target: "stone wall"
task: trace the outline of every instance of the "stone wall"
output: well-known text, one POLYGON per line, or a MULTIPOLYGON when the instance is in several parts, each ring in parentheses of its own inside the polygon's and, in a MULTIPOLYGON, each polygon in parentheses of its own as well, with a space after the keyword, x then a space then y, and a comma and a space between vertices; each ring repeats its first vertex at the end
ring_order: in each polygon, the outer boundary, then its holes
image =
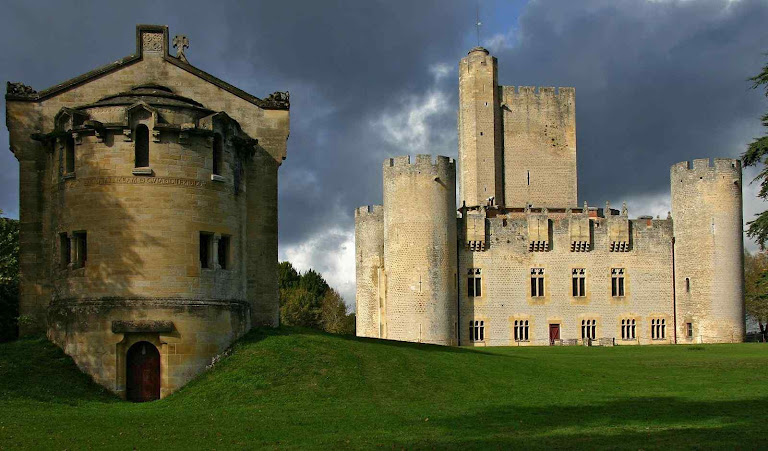
POLYGON ((502 97, 504 156, 504 193, 505 205, 515 207, 530 205, 537 207, 574 207, 578 206, 577 185, 575 105, 575 90, 571 88, 561 88, 543 87, 538 89, 528 86, 522 86, 516 91, 514 86, 504 86, 502 97))
POLYGON ((384 255, 383 206, 376 205, 357 208, 355 212, 355 248, 356 270, 356 336, 380 338, 383 328, 383 320, 382 316, 386 316, 382 309, 384 305, 384 255))
POLYGON ((412 164, 408 156, 389 159, 384 162, 383 175, 384 258, 386 274, 385 320, 383 337, 396 340, 431 343, 448 345, 456 343, 456 258, 455 161, 438 156, 435 163, 429 155, 418 155, 412 164))
POLYGON ((614 211, 607 219, 593 210, 589 220, 589 243, 583 251, 574 250, 572 222, 583 222, 585 215, 581 212, 554 212, 502 210, 490 210, 486 222, 488 242, 484 251, 472 251, 464 245, 459 254, 459 280, 461 335, 461 345, 490 346, 549 345, 549 324, 560 324, 560 339, 581 341, 581 320, 596 320, 596 338, 615 338, 618 344, 666 344, 672 342, 673 293, 672 288, 672 225, 670 220, 630 220, 614 211), (629 250, 625 252, 611 252, 609 219, 626 222, 631 233, 629 250), (530 222, 544 215, 550 243, 546 250, 531 250, 530 222), (612 268, 625 268, 625 296, 612 297, 611 274, 612 268), (545 296, 531 297, 531 268, 544 269, 545 296), (469 268, 480 269, 482 284, 481 297, 469 297, 467 284, 469 268), (573 297, 571 272, 575 269, 585 269, 586 296, 573 297), (666 339, 652 341, 650 331, 651 319, 665 319, 666 339), (470 321, 484 321, 485 340, 473 342, 468 337, 470 321), (636 323, 636 340, 622 340, 621 319, 634 319, 636 323), (515 341, 513 326, 516 320, 528 321, 529 340, 515 341))
POLYGON ((692 165, 685 161, 672 166, 670 173, 676 256, 676 293, 678 308, 678 335, 681 342, 739 342, 743 340, 745 329, 745 319, 743 293, 743 229, 741 164, 739 160, 717 158, 712 161, 705 159, 694 160, 692 165), (687 323, 691 323, 692 335, 688 336, 687 323))

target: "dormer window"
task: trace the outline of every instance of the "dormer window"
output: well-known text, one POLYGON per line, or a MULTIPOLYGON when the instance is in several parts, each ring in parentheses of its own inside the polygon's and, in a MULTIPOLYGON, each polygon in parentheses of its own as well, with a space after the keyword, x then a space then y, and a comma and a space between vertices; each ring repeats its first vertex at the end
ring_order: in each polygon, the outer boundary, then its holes
POLYGON ((75 172, 75 145, 74 136, 68 135, 65 141, 65 173, 69 174, 75 172))
POLYGON ((135 168, 144 168, 149 167, 149 131, 147 126, 142 124, 137 126, 134 132, 135 150, 135 168))

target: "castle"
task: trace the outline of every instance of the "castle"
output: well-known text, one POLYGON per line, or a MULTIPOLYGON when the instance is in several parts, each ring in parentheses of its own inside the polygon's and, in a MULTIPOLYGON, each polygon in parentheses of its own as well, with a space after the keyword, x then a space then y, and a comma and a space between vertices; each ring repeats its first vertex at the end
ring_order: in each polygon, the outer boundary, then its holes
POLYGON ((383 205, 362 207, 355 210, 357 336, 446 345, 479 346, 599 344, 603 345, 741 342, 745 332, 743 289, 742 183, 740 160, 704 159, 672 165, 670 172, 672 211, 667 219, 629 218, 627 209, 599 208, 578 204, 576 154, 575 89, 498 86, 497 61, 485 48, 476 47, 459 63, 459 206, 456 210, 456 164, 452 159, 419 154, 413 162, 408 156, 387 159, 383 165, 383 205))
POLYGON ((279 325, 277 266, 277 172, 285 156, 289 127, 289 94, 280 91, 261 100, 189 64, 185 52, 190 42, 183 35, 172 39, 178 55, 170 55, 168 27, 139 24, 136 29, 136 53, 40 92, 20 83, 8 83, 6 101, 10 147, 20 164, 20 306, 22 334, 45 333, 97 382, 130 400, 143 401, 167 396, 192 378, 253 325, 279 325))

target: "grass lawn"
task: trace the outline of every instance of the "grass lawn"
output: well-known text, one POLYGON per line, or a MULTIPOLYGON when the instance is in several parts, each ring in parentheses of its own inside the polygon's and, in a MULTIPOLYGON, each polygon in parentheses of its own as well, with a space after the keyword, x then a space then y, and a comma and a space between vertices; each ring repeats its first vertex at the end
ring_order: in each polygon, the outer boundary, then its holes
POLYGON ((575 347, 462 349, 341 337, 301 329, 283 328, 275 330, 256 329, 235 345, 232 355, 165 400, 142 404, 124 403, 91 382, 59 349, 42 339, 0 344, 0 449, 32 448, 201 449, 250 448, 553 448, 763 448, 768 446, 768 346, 760 344, 594 348, 575 347))

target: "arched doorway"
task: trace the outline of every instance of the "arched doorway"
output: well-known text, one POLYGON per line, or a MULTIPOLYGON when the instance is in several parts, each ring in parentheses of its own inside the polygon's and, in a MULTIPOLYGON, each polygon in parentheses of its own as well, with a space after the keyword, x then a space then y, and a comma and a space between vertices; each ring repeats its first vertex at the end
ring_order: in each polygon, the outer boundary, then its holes
POLYGON ((129 401, 138 402, 144 402, 160 399, 160 357, 159 352, 153 344, 145 341, 140 341, 131 346, 127 353, 126 362, 127 362, 126 369, 127 373, 126 378, 126 396, 129 401))

